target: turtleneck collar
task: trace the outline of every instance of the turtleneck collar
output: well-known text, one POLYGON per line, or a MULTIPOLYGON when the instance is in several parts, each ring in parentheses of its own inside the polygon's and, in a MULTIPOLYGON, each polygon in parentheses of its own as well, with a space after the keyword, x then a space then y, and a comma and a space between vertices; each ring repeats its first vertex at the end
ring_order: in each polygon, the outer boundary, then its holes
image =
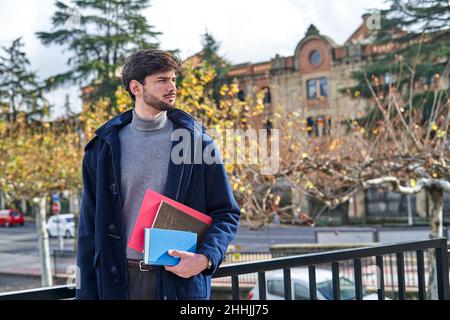
POLYGON ((152 131, 160 129, 162 129, 165 125, 167 121, 167 112, 165 111, 162 112, 152 119, 147 119, 140 117, 136 112, 134 108, 133 111, 133 117, 131 123, 131 125, 135 130, 140 131, 152 131))

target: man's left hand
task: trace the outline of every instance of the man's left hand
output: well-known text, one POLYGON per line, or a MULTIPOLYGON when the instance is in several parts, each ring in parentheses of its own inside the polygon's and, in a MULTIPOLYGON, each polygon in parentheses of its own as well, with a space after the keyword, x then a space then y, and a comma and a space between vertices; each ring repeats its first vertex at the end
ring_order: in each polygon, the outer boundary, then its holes
POLYGON ((189 278, 198 274, 207 268, 208 263, 208 259, 205 255, 182 251, 173 250, 169 250, 168 253, 169 255, 179 257, 180 259, 179 263, 174 266, 165 266, 165 270, 169 271, 175 274, 180 277, 185 278, 189 278))

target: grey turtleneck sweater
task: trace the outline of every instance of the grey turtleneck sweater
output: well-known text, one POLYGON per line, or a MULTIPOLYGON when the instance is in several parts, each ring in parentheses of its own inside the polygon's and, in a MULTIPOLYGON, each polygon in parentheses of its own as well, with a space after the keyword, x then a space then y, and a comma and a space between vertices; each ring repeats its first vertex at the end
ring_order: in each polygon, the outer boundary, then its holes
MULTIPOLYGON (((133 109, 133 115, 132 122, 124 127, 119 132, 119 136, 121 148, 121 196, 123 204, 123 210, 127 241, 128 242, 138 214, 145 191, 150 188, 158 192, 163 193, 166 185, 171 149, 171 136, 173 129, 173 124, 167 117, 166 112, 163 112, 153 119, 148 120, 138 116, 133 109)), ((142 259, 142 254, 134 250, 127 247, 127 259, 142 259)))

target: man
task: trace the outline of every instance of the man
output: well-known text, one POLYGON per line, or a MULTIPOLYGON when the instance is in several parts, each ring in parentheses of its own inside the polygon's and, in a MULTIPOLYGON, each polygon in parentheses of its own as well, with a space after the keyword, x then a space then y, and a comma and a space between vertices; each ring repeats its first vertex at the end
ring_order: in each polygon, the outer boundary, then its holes
POLYGON ((228 245, 235 236, 240 216, 240 211, 231 191, 224 166, 216 161, 211 164, 192 161, 195 155, 183 154, 184 161, 173 161, 172 150, 179 142, 172 139, 172 133, 181 130, 187 132, 193 151, 200 140, 201 151, 213 147, 213 153, 218 153, 211 139, 189 114, 174 108, 176 97, 176 74, 180 67, 179 61, 170 54, 159 50, 138 51, 127 59, 122 75, 123 84, 135 103, 134 108, 117 116, 106 123, 96 131, 96 136, 87 144, 83 161, 83 180, 84 184, 78 235, 78 252, 77 261, 79 282, 76 294, 78 299, 210 299, 211 277, 224 258, 228 245), (168 254, 180 257, 180 262, 172 267, 141 266, 142 254, 127 247, 145 191, 150 188, 212 217, 213 222, 198 249, 196 254, 174 251, 168 254))

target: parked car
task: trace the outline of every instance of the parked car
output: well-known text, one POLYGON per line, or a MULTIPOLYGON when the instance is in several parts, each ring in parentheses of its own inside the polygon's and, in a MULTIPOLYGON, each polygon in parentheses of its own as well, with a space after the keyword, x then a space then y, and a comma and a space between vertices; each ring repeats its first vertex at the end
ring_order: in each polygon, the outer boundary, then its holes
POLYGON ((68 238, 73 238, 75 234, 74 214, 69 213, 67 214, 61 214, 55 215, 49 218, 47 222, 47 230, 50 237, 58 237, 60 236, 68 238))
MULTIPOLYGON (((292 294, 294 300, 310 300, 309 285, 309 279, 308 268, 293 268, 291 271, 291 276, 292 294)), ((284 285, 283 270, 277 270, 275 271, 266 272, 266 296, 268 300, 284 300, 284 285)), ((333 300, 332 271, 321 269, 316 269, 316 277, 317 299, 320 300, 333 300)), ((341 300, 354 300, 356 297, 354 282, 344 277, 340 277, 340 288, 341 300)), ((259 290, 257 284, 249 293, 248 300, 259 300, 259 290)), ((368 294, 363 288, 363 300, 377 300, 378 298, 376 294, 368 294)))
POLYGON ((19 225, 23 226, 25 222, 24 213, 17 209, 6 209, 4 210, 0 210, 0 225, 2 225, 5 227, 9 227, 15 225, 19 225))

